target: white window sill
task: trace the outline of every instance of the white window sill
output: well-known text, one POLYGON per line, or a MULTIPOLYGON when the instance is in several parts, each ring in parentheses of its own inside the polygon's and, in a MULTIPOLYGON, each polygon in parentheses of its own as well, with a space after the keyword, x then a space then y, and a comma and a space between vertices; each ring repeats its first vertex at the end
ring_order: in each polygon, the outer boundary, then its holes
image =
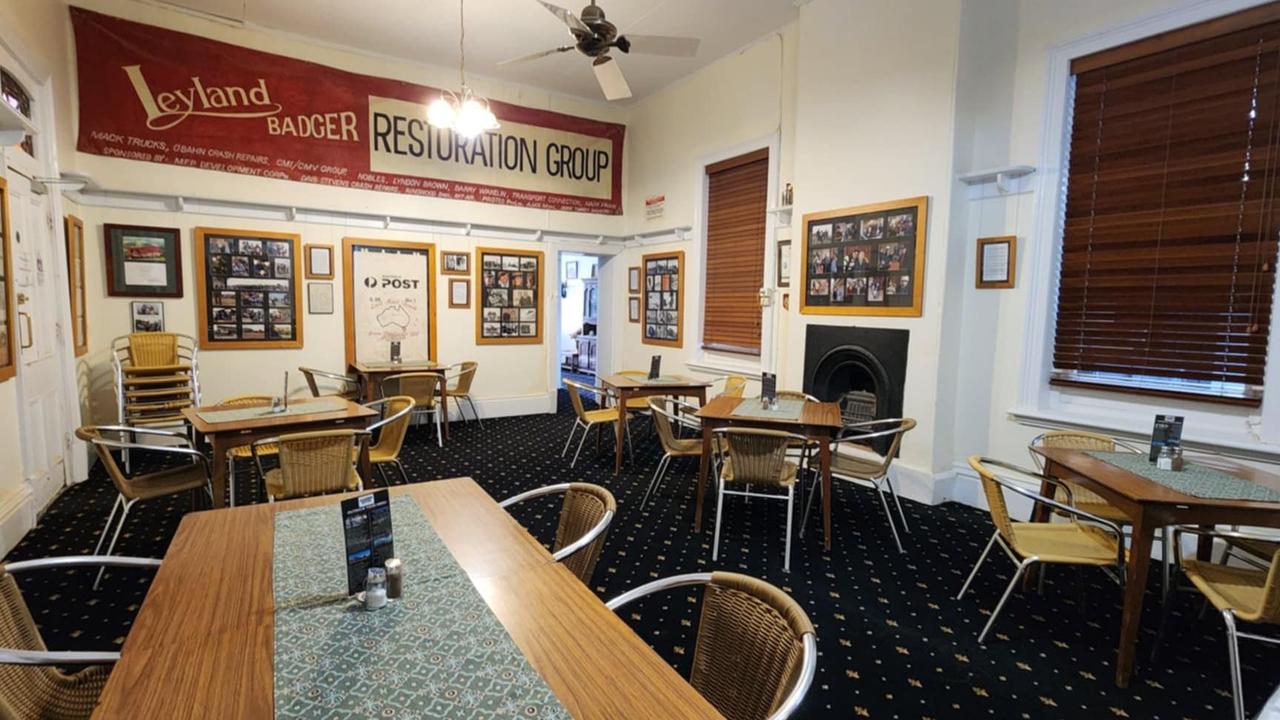
POLYGON ((762 369, 759 360, 742 362, 719 356, 709 356, 705 353, 700 356, 686 362, 686 366, 692 371, 716 376, 743 375, 751 379, 759 379, 762 369))

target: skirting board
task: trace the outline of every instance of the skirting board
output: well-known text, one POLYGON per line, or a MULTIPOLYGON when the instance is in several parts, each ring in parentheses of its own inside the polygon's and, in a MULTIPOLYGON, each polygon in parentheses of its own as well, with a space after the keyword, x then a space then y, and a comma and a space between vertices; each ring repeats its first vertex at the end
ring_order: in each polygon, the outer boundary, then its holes
POLYGON ((37 513, 32 490, 28 484, 23 482, 9 494, 0 500, 0 549, 6 555, 36 523, 37 513))
MULTIPOLYGON (((554 407, 546 394, 501 398, 476 398, 475 405, 481 419, 526 415, 547 414, 549 406, 554 407)), ((463 419, 459 414, 459 405, 451 398, 449 404, 450 422, 458 422, 463 419)), ((464 402, 467 419, 472 419, 470 405, 464 402)))

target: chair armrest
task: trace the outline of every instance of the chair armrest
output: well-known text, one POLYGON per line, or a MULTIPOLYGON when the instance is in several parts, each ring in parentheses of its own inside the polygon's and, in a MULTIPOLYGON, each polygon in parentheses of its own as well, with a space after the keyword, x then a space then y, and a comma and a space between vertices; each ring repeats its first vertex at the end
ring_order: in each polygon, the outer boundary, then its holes
POLYGON ((1179 525, 1174 528, 1176 533, 1180 534, 1184 533, 1230 540, 1232 539, 1249 540, 1274 543, 1280 543, 1280 535, 1268 535, 1246 531, 1232 530, 1205 529, 1193 526, 1179 525))
POLYGON ((0 573, 14 573, 37 569, 94 566, 147 567, 159 567, 163 561, 159 559, 127 556, 73 555, 69 556, 49 557, 30 560, 0 563, 0 573))
POLYGON ((206 476, 209 476, 208 458, 201 452, 189 447, 181 447, 150 445, 112 441, 99 438, 91 442, 113 449, 151 451, 185 456, 193 459, 193 462, 199 462, 204 469, 206 476))
POLYGON ((123 425, 105 425, 101 426, 94 426, 94 430, 115 432, 157 436, 173 438, 181 440, 190 446, 191 442, 189 436, 185 433, 174 431, 161 430, 144 427, 139 427, 123 425))
POLYGON ((120 652, 49 651, 36 651, 5 648, 0 648, 0 665, 32 665, 36 666, 89 665, 108 665, 116 663, 120 658, 120 652))
MULTIPOLYGON (((1123 533, 1118 524, 1072 506, 1030 491, 1007 482, 1001 482, 1001 486, 1011 491, 1043 504, 1100 526, 1116 537, 1123 551, 1123 533)), ((1065 487, 1062 483, 1051 478, 1047 478, 1050 482, 1065 487)))

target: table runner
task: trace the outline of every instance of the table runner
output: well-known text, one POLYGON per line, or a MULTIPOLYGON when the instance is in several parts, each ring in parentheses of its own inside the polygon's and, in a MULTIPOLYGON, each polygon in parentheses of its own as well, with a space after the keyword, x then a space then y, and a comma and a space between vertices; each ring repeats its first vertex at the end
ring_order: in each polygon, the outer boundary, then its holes
POLYGON ((766 409, 761 407, 760 397, 749 397, 742 400, 732 411, 732 415, 739 417, 744 417, 775 420, 787 420, 798 421, 802 414, 804 405, 806 401, 798 398, 779 398, 777 409, 766 409))
POLYGON ((687 384, 689 381, 678 376, 659 376, 655 378, 645 378, 641 381, 647 385, 659 385, 682 384, 687 384))
POLYGON ((337 397, 329 397, 298 401, 291 401, 285 411, 276 413, 271 412, 270 404, 214 410, 201 410, 196 413, 204 422, 212 424, 257 419, 268 417, 286 417, 296 415, 340 410, 346 408, 347 400, 337 397))
POLYGON ((1128 452, 1088 451, 1088 455, 1182 493, 1202 498, 1270 502, 1280 502, 1280 493, 1272 489, 1212 468, 1186 461, 1182 471, 1161 470, 1143 454, 1128 452))
POLYGON ((411 497, 394 497, 391 502, 395 549, 405 568, 404 598, 371 613, 347 598, 343 535, 338 505, 276 513, 273 551, 273 584, 275 603, 275 717, 280 718, 536 718, 569 719, 567 712, 528 663, 411 497))

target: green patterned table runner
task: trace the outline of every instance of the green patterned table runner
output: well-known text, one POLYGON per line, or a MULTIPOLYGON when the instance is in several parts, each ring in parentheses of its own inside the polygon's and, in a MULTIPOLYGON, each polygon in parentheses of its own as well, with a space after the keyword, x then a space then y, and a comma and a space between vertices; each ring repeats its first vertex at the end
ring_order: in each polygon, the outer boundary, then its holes
POLYGON ((761 401, 759 397, 749 397, 744 399, 733 409, 732 416, 764 419, 791 420, 795 421, 800 419, 805 401, 797 398, 779 398, 777 409, 766 409, 761 407, 761 401))
POLYGON ((663 376, 661 375, 655 378, 646 378, 642 381, 648 385, 660 385, 683 384, 689 382, 683 378, 676 376, 663 376))
POLYGON ((275 514, 273 581, 275 604, 275 717, 280 718, 564 718, 570 717, 539 675, 531 667, 412 499, 401 495, 390 500, 395 548, 405 567, 404 597, 372 613, 347 598, 343 534, 337 504, 275 514))
POLYGON ((1148 479, 1181 493, 1203 498, 1271 502, 1280 502, 1280 492, 1218 470, 1186 461, 1182 471, 1161 470, 1149 461, 1145 454, 1125 452, 1089 451, 1089 455, 1110 464, 1148 479))
POLYGON ((203 410, 196 413, 204 422, 213 424, 227 422, 232 422, 270 417, 279 417, 340 410, 346 407, 347 402, 344 398, 329 397, 298 401, 290 401, 288 406, 283 412, 272 413, 269 405, 262 405, 214 410, 203 410))

